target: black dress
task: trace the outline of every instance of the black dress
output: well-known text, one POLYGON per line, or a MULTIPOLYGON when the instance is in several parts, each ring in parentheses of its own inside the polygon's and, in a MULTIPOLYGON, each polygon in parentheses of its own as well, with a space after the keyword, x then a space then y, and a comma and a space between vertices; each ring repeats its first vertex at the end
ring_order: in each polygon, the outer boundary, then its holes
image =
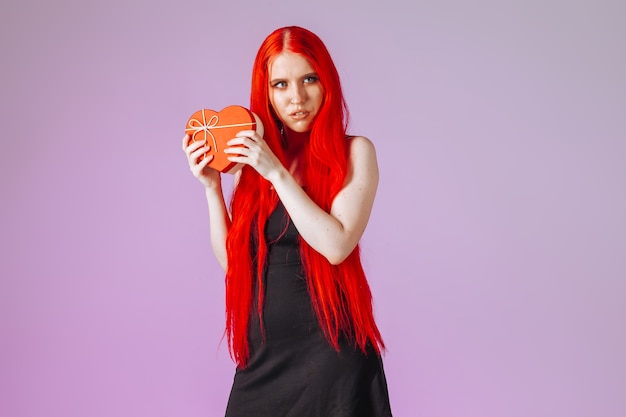
POLYGON ((245 370, 237 369, 226 412, 226 417, 390 417, 391 413, 385 376, 381 359, 371 347, 366 355, 358 348, 353 348, 347 340, 340 341, 340 352, 336 351, 325 338, 312 307, 303 272, 298 245, 298 232, 289 218, 281 202, 269 217, 265 230, 268 247, 268 258, 266 263, 264 316, 265 340, 262 338, 258 316, 254 306, 251 321, 249 339, 251 351, 249 365, 245 370))

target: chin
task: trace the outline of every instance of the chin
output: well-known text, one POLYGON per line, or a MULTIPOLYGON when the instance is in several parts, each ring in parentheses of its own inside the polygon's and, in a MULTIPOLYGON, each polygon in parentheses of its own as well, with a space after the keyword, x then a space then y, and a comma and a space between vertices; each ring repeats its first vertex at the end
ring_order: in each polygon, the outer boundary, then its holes
POLYGON ((296 133, 303 133, 310 132, 312 128, 312 123, 285 123, 284 126, 288 128, 290 130, 296 133))

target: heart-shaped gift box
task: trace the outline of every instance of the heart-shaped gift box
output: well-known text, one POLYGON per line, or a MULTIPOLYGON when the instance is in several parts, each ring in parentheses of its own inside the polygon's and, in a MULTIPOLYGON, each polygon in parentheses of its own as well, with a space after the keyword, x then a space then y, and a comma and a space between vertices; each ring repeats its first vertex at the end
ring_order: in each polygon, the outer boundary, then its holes
POLYGON ((240 169, 242 164, 238 164, 228 160, 228 155, 222 151, 228 147, 226 143, 235 137, 237 133, 243 130, 255 130, 259 135, 263 136, 263 125, 257 115, 242 106, 233 105, 224 108, 220 112, 209 109, 202 109, 194 113, 187 122, 185 131, 191 136, 190 141, 195 142, 205 140, 211 149, 199 159, 201 160, 210 155, 215 157, 209 162, 209 166, 221 172, 233 174, 240 169))

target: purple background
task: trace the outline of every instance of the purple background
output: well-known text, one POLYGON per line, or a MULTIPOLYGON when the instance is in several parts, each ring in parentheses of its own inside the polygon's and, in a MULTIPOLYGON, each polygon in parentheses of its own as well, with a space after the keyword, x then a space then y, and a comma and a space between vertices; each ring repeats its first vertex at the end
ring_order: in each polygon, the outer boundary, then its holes
POLYGON ((341 73, 352 115, 352 133, 369 136, 377 146, 381 175, 379 193, 363 244, 365 264, 374 293, 377 318, 389 348, 385 363, 395 416, 474 417, 582 416, 623 417, 626 413, 626 220, 626 139, 626 52, 625 6, 620 1, 316 1, 108 1, 8 1, 0 5, 1 111, 0 415, 10 417, 222 416, 234 370, 221 339, 223 326, 223 276, 211 253, 203 189, 189 172, 180 145, 185 119, 198 108, 248 103, 251 64, 262 39, 276 27, 295 23, 313 29, 327 44, 341 73))

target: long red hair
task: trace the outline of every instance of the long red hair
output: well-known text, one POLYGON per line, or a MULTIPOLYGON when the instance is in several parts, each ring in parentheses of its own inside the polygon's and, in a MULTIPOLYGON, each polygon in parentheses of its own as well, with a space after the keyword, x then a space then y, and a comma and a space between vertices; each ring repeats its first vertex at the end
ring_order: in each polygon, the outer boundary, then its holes
MULTIPOLYGON (((260 47, 253 66, 250 109, 261 118, 265 127, 264 139, 279 159, 285 164, 284 146, 280 129, 281 124, 269 101, 269 66, 273 57, 286 50, 307 57, 318 76, 324 93, 323 103, 314 121, 309 140, 302 154, 303 184, 309 197, 324 210, 329 212, 334 198, 343 186, 348 167, 349 142, 346 138, 348 111, 344 100, 338 73, 326 47, 316 35, 305 29, 293 26, 278 29, 268 36, 260 47)), ((226 332, 230 353, 239 368, 246 368, 249 358, 248 327, 254 296, 257 297, 258 314, 263 324, 263 271, 267 248, 264 233, 265 222, 279 200, 270 183, 249 166, 244 166, 231 201, 232 224, 227 239, 228 269, 226 276, 226 332), (257 294, 252 293, 256 279, 257 294)), ((371 292, 362 267, 358 247, 340 265, 332 265, 301 238, 300 248, 310 296, 321 327, 329 343, 339 351, 339 337, 345 337, 364 352, 369 344, 379 353, 385 347, 373 317, 371 292)))

